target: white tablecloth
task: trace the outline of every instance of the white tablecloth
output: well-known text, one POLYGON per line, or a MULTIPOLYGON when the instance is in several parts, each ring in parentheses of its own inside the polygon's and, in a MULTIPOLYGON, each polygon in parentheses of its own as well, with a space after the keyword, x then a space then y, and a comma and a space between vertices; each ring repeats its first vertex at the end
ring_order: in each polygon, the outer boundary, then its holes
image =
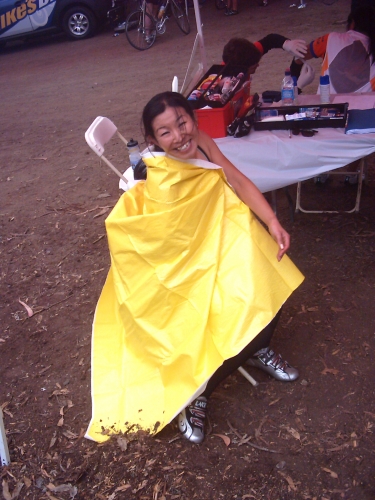
MULTIPOLYGON (((251 131, 249 135, 243 138, 228 137, 215 140, 223 154, 242 172, 255 183, 262 192, 270 191, 314 177, 321 173, 342 167, 356 160, 375 152, 375 134, 367 134, 345 135, 344 129, 320 128, 314 137, 293 136, 289 137, 289 131, 284 130, 264 131, 251 131)), ((350 96, 342 95, 335 97, 334 102, 349 102, 349 107, 355 108, 372 107, 371 103, 375 102, 375 93, 371 95, 360 95, 350 96)), ((300 96, 301 105, 319 103, 318 96, 300 96)))

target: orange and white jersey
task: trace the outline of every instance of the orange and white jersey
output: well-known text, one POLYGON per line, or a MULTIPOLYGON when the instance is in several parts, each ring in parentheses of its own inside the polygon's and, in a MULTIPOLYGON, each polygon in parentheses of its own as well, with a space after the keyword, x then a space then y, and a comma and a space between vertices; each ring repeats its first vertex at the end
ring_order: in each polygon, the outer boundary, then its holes
POLYGON ((352 29, 344 33, 338 33, 334 32, 323 36, 310 43, 310 51, 314 57, 324 57, 322 65, 321 75, 329 75, 330 79, 330 93, 337 93, 368 92, 375 92, 375 65, 372 56, 369 56, 369 37, 352 29))

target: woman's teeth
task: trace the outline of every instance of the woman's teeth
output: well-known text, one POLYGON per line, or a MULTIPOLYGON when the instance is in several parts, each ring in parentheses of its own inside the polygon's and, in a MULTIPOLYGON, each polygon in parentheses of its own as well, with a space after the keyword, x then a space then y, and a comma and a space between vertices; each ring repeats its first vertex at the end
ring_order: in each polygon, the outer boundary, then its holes
POLYGON ((190 141, 189 141, 182 146, 178 148, 175 148, 179 151, 183 151, 187 149, 190 143, 190 141))

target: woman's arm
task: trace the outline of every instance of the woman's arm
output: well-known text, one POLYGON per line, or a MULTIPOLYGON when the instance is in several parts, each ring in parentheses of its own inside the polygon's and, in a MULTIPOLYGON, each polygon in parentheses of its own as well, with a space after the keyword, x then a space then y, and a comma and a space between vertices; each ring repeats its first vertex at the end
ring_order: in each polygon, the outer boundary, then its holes
POLYGON ((295 61, 296 60, 298 64, 302 65, 304 61, 312 59, 314 57, 310 49, 310 45, 307 45, 307 51, 302 60, 295 57, 295 61))
MULTIPOLYGON (((314 40, 307 45, 307 51, 303 59, 308 60, 314 58, 324 58, 326 51, 327 44, 329 33, 314 40)), ((296 59, 297 64, 302 65, 304 61, 296 59)))
POLYGON ((260 52, 264 55, 272 49, 277 48, 282 48, 284 43, 284 42, 289 39, 279 34, 273 34, 273 33, 267 35, 259 41, 255 42, 254 43, 260 52))
POLYGON ((277 243, 279 247, 277 257, 279 261, 289 248, 290 244, 290 236, 282 227, 272 209, 258 188, 229 161, 222 153, 214 141, 205 133, 201 131, 199 133, 199 143, 208 154, 212 162, 222 167, 228 181, 235 191, 238 197, 266 224, 271 235, 277 243))
POLYGON ((272 33, 266 36, 260 40, 254 43, 263 56, 272 49, 279 48, 284 50, 288 52, 297 57, 303 57, 306 52, 307 48, 305 40, 298 39, 292 40, 281 35, 272 33))

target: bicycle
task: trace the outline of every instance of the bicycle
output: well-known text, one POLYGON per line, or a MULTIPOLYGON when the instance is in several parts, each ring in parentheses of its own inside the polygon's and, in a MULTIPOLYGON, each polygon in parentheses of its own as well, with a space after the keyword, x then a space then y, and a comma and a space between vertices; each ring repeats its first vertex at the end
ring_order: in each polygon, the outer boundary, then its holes
POLYGON ((129 15, 126 20, 126 26, 125 30, 126 36, 130 44, 138 50, 148 50, 155 42, 156 36, 164 34, 166 30, 166 22, 169 18, 167 11, 169 6, 180 30, 186 35, 190 33, 190 25, 184 0, 168 0, 160 6, 157 18, 151 15, 147 10, 147 5, 146 0, 141 0, 140 7, 129 15))

